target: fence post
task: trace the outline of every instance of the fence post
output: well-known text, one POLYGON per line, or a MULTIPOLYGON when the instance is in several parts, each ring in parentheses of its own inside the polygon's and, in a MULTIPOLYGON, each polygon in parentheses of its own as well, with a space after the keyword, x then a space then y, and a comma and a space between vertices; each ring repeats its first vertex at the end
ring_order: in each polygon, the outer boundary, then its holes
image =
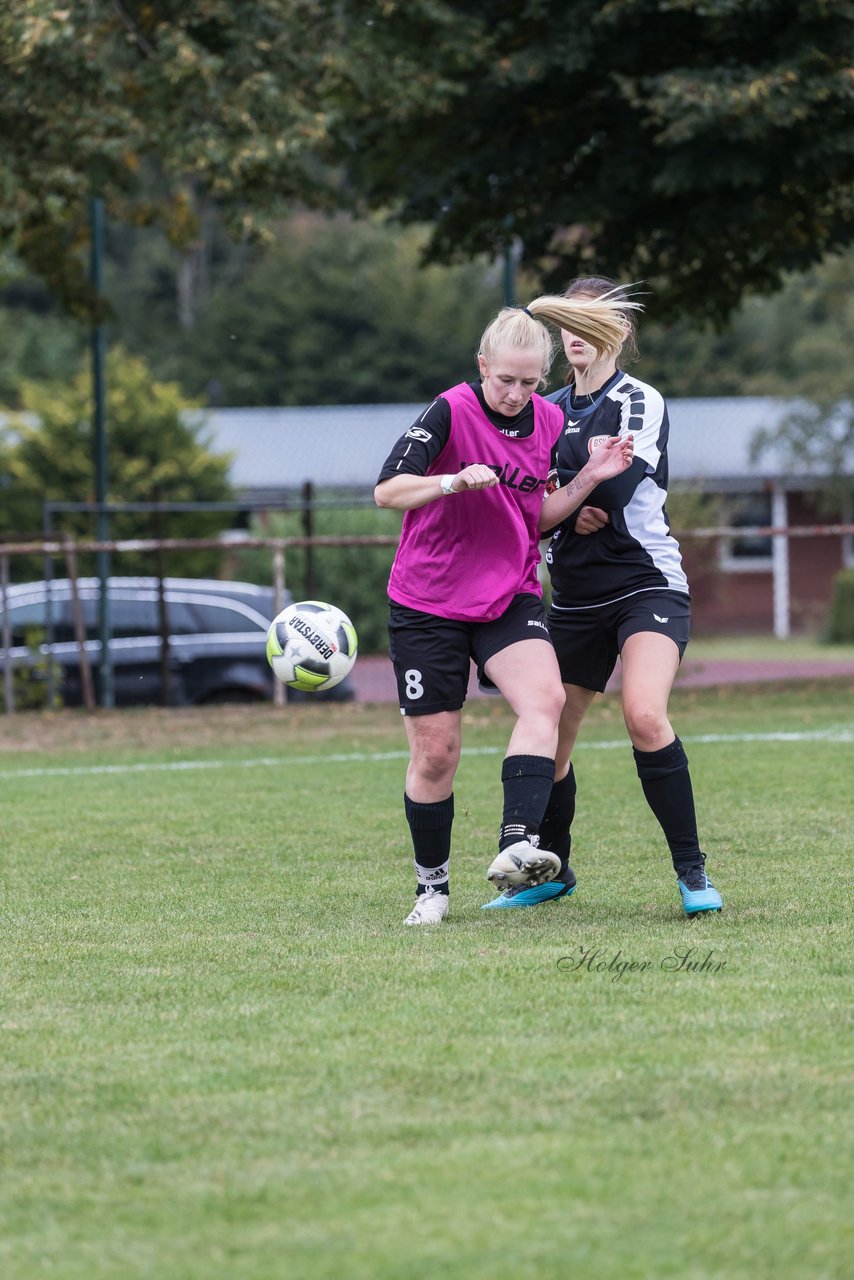
MULTIPOLYGON (((274 616, 278 614, 283 607, 285 584, 285 555, 284 544, 280 541, 276 541, 273 545, 274 612, 274 616)), ((285 694, 285 687, 279 679, 273 675, 273 701, 275 706, 284 706, 286 701, 285 694)))
MULTIPOLYGON (((96 524, 98 541, 105 544, 109 539, 109 519, 107 507, 108 475, 108 452, 105 413, 105 388, 104 384, 106 345, 105 326, 99 317, 93 324, 91 333, 93 410, 92 415, 93 458, 97 516, 96 524)), ((106 708, 114 707, 114 683, 110 649, 109 590, 110 563, 109 552, 102 549, 97 552, 97 574, 100 583, 99 612, 100 657, 98 675, 101 705, 106 708)), ((104 205, 101 197, 93 197, 90 202, 91 244, 90 278, 99 310, 102 305, 102 271, 104 240, 104 205)))
MULTIPOLYGON (((306 481, 303 486, 302 494, 303 504, 302 518, 303 536, 307 539, 313 538, 314 532, 314 484, 310 481, 306 481)), ((316 595, 315 580, 315 566, 314 545, 309 540, 305 547, 305 598, 314 599, 316 595)))
MULTIPOLYGON (((53 556, 45 552, 44 559, 44 579, 48 584, 45 613, 45 640, 49 650, 53 644, 52 584, 54 576, 53 569, 53 556)), ((53 662, 49 662, 47 674, 47 707, 52 710, 56 703, 56 682, 53 662)), ((46 499, 43 505, 43 532, 45 542, 50 542, 53 530, 52 521, 52 504, 46 499)))
POLYGON ((5 655, 3 670, 4 705, 7 713, 15 713, 13 672, 11 652, 11 629, 7 605, 7 589, 9 581, 9 556, 3 555, 0 559, 0 593, 2 593, 2 638, 5 655))
POLYGON ((169 614, 165 588, 166 563, 162 545, 163 539, 163 531, 162 508, 160 504, 160 489, 156 486, 154 490, 155 501, 157 505, 154 514, 154 524, 155 538, 159 544, 156 554, 158 601, 158 619, 160 648, 161 704, 166 707, 172 706, 171 660, 169 614))
MULTIPOLYGON (((786 533, 772 535, 772 563, 774 634, 777 639, 788 639, 790 634, 790 585, 789 562, 789 539, 786 533)), ((781 486, 775 485, 772 495, 772 527, 788 529, 788 511, 787 494, 781 486)))
MULTIPOLYGON (((78 571, 75 547, 70 535, 64 534, 66 565, 70 584, 73 622, 80 664, 81 686, 85 708, 90 712, 94 711, 96 706, 91 670, 88 654, 85 647, 86 631, 80 602, 78 586, 78 571)), ((53 659, 49 648, 49 667, 53 667, 53 659)))

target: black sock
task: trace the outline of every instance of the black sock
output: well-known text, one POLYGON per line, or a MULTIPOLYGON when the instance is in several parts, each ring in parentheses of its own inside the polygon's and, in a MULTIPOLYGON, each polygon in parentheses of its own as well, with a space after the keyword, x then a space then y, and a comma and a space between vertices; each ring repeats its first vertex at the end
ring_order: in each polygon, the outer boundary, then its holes
POLYGON ((404 794, 405 813, 410 829, 414 853, 414 865, 418 881, 417 894, 423 894, 428 887, 445 894, 449 893, 448 877, 452 827, 454 815, 454 799, 453 793, 445 800, 433 803, 417 803, 404 794))
POLYGON ((499 850, 538 833, 552 787, 555 766, 553 758, 529 755, 516 755, 504 759, 501 775, 504 793, 504 805, 502 823, 499 835, 499 850))
POLYGON ((677 876, 688 867, 704 863, 705 859, 699 847, 694 800, 687 756, 680 740, 677 736, 672 743, 656 752, 641 752, 634 748, 635 762, 646 800, 662 829, 668 844, 677 876))
POLYGON ((545 812, 540 826, 539 835, 540 847, 556 854, 561 860, 562 868, 568 864, 571 850, 571 825, 574 818, 576 802, 576 781, 573 765, 570 764, 569 772, 563 779, 553 784, 545 812))

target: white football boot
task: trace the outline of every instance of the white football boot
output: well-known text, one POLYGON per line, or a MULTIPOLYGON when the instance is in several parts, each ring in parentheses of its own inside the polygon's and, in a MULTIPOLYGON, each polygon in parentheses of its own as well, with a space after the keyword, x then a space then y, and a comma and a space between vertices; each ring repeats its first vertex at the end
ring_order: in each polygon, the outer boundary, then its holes
POLYGON ((449 910, 449 896, 438 892, 433 888, 428 886, 425 893, 417 896, 414 908, 402 923, 408 926, 417 925, 438 924, 445 920, 449 910))
POLYGON ((554 879, 560 871, 561 867, 559 856, 549 851, 540 849, 524 839, 509 846, 499 853, 492 863, 486 877, 501 890, 513 887, 532 887, 554 879))

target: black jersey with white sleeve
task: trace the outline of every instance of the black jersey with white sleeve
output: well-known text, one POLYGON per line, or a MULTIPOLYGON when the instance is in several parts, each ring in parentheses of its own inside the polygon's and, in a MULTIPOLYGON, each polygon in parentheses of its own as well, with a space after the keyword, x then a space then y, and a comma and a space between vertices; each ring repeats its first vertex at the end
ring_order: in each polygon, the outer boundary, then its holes
MULTIPOLYGON (((451 407, 441 394, 433 401, 395 443, 378 476, 377 484, 399 474, 425 475, 434 461, 447 445, 451 429, 451 407)), ((483 411, 488 419, 502 434, 521 439, 532 434, 534 429, 534 407, 530 400, 517 416, 510 417, 500 414, 489 406, 484 397, 481 383, 477 381, 469 384, 477 396, 483 411)), ((556 464, 554 455, 552 465, 556 464)))
POLYGON ((682 565, 679 545, 671 532, 665 508, 668 482, 667 450, 669 421, 665 400, 655 388, 619 370, 603 387, 589 395, 573 395, 574 387, 567 386, 546 397, 565 409, 566 423, 557 446, 557 482, 565 484, 583 468, 594 448, 609 436, 634 435, 634 461, 628 471, 596 488, 583 505, 600 507, 608 512, 608 523, 595 533, 577 534, 574 515, 553 532, 546 558, 551 577, 554 609, 564 611, 605 605, 643 591, 673 590, 688 595, 688 584, 682 565))

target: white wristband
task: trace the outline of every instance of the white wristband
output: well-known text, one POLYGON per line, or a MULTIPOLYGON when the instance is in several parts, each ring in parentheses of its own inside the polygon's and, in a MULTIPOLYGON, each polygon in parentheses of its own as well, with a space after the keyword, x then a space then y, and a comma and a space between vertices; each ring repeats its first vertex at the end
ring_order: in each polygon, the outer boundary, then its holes
POLYGON ((446 496, 449 496, 455 493, 453 486, 454 475, 447 474, 440 477, 440 486, 442 494, 446 496))

